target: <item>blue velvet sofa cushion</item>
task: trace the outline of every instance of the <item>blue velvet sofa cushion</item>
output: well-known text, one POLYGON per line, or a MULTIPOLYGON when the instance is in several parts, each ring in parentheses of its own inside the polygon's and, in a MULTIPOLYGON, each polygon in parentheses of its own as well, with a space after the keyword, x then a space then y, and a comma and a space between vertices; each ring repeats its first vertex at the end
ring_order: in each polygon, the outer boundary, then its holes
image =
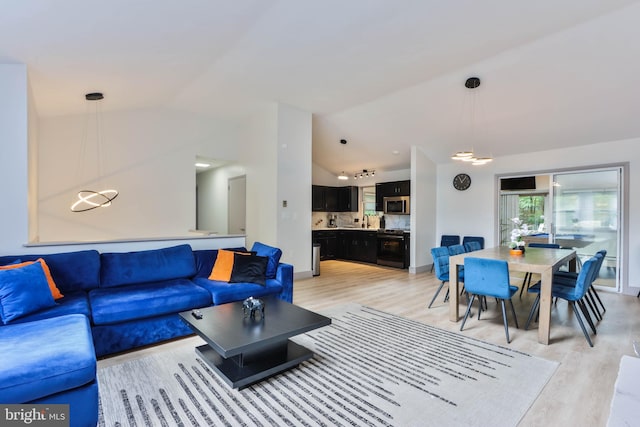
POLYGON ((99 417, 99 403, 98 382, 95 380, 86 385, 53 395, 48 396, 25 403, 38 404, 68 404, 70 407, 69 412, 70 426, 84 426, 93 427, 98 425, 99 417))
POLYGON ((23 267, 6 270, 0 270, 0 319, 5 325, 21 317, 38 311, 45 308, 55 306, 55 302, 52 295, 43 269, 41 263, 35 263, 23 267))
POLYGON ((94 324, 99 325, 112 324, 125 321, 152 317, 211 305, 212 299, 210 293, 187 279, 175 279, 161 282, 155 282, 110 288, 95 289, 89 292, 89 298, 94 324))
POLYGON ((271 295, 278 295, 283 289, 282 283, 274 279, 267 279, 264 286, 253 283, 231 283, 209 280, 205 278, 194 278, 195 284, 201 286, 209 291, 213 299, 213 303, 217 305, 235 301, 241 301, 251 296, 256 297, 271 295))
POLYGON ((98 287, 100 279, 100 254, 95 250, 87 250, 81 251, 40 255, 36 255, 26 254, 0 257, 0 265, 4 265, 9 264, 19 259, 22 261, 34 261, 40 258, 44 259, 59 290, 64 294, 72 291, 83 290, 87 290, 98 287))
POLYGON ((266 257, 269 259, 267 266, 266 273, 266 278, 270 279, 275 278, 279 262, 282 255, 281 249, 270 246, 264 244, 259 242, 255 242, 252 247, 251 251, 256 253, 256 255, 266 257))
POLYGON ((85 291, 66 292, 63 298, 56 300, 54 306, 40 310, 36 312, 14 320, 10 324, 30 322, 37 320, 61 316, 69 314, 81 314, 91 319, 91 311, 89 305, 88 297, 85 291))
POLYGON ((84 315, 74 314, 31 322, 5 326, 0 328, 0 348, 12 351, 2 351, 0 373, 0 403, 23 403, 79 387, 92 382, 96 377, 96 358, 88 319, 84 315))
POLYGON ((181 245, 167 248, 125 253, 101 253, 101 287, 115 287, 140 283, 157 282, 174 279, 192 277, 196 272, 195 259, 190 245, 181 245))

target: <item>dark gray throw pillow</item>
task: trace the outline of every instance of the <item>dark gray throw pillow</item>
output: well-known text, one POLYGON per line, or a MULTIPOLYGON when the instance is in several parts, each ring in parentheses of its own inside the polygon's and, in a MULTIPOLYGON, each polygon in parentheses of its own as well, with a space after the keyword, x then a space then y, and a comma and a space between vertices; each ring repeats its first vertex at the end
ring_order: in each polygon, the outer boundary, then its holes
POLYGON ((247 255, 235 253, 233 267, 229 283, 240 283, 238 282, 254 283, 265 287, 266 281, 266 275, 265 277, 268 261, 269 258, 255 255, 247 255))

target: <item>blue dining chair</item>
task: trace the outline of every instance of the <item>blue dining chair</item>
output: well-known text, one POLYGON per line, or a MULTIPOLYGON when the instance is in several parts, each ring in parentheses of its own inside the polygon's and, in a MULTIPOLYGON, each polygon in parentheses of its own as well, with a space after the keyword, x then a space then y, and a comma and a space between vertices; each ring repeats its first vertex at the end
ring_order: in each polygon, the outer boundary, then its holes
MULTIPOLYGON (((460 244, 460 236, 458 235, 442 235, 441 238, 440 247, 448 247, 454 245, 460 244)), ((435 260, 433 265, 432 263, 431 271, 433 272, 433 271, 435 263, 435 260)))
POLYGON ((470 252, 477 251, 482 249, 481 244, 477 241, 470 241, 465 243, 464 244, 465 250, 466 252, 470 252))
MULTIPOLYGON (((533 242, 528 244, 528 247, 535 248, 541 248, 560 249, 560 245, 553 243, 537 243, 533 242)), ((526 286, 527 291, 530 287, 532 276, 532 272, 527 272, 524 277, 520 291, 519 297, 521 298, 526 286)))
MULTIPOLYGON (((588 304, 592 310, 597 309, 597 317, 602 321, 602 315, 607 311, 592 283, 587 292, 587 301, 592 303, 588 304), (597 307, 596 302, 597 301, 602 309, 602 313, 597 307)), ((575 286, 575 282, 579 273, 575 272, 560 271, 554 274, 554 280, 570 286, 575 286)), ((599 262, 596 268, 595 275, 593 281, 597 279, 602 265, 607 253, 604 249, 597 252, 594 256, 598 257, 599 262)))
MULTIPOLYGON (((434 261, 435 275, 441 282, 437 290, 427 308, 431 308, 432 305, 446 282, 450 281, 449 262, 449 251, 447 247, 438 247, 430 249, 434 261)), ((464 272, 460 270, 459 277, 459 281, 464 281, 464 272)), ((448 301, 449 291, 447 288, 447 290, 444 301, 448 301)))
MULTIPOLYGON (((510 341, 505 303, 505 299, 510 302, 512 312, 516 328, 519 328, 517 318, 511 297, 518 291, 518 287, 510 285, 510 281, 508 265, 507 261, 471 257, 467 257, 464 264, 465 270, 465 289, 471 296, 460 330, 462 331, 470 312, 473 303, 476 296, 493 297, 500 301, 501 305, 506 338, 508 344, 510 341)), ((478 319, 482 310, 482 304, 478 315, 478 319)))
POLYGON ((460 244, 460 236, 458 235, 442 235, 441 238, 441 242, 440 246, 443 247, 448 247, 454 245, 460 244))
POLYGON ((479 243, 480 247, 480 249, 484 249, 485 245, 485 242, 484 237, 476 236, 464 236, 463 239, 462 244, 465 245, 470 242, 475 242, 479 243))
MULTIPOLYGON (((574 286, 569 286, 554 282, 552 286, 552 297, 567 300, 572 307, 576 318, 589 345, 593 348, 593 344, 590 338, 578 309, 579 308, 595 335, 597 333, 589 315, 583 299, 591 283, 595 278, 597 265, 598 261, 596 257, 592 257, 583 264, 574 286)), ((538 293, 532 306, 524 329, 527 330, 534 315, 538 312, 538 308, 540 299, 540 281, 529 288, 529 293, 538 293)))
POLYGON ((466 253, 465 247, 461 244, 456 244, 458 245, 453 245, 448 247, 448 252, 450 256, 452 256, 466 253))

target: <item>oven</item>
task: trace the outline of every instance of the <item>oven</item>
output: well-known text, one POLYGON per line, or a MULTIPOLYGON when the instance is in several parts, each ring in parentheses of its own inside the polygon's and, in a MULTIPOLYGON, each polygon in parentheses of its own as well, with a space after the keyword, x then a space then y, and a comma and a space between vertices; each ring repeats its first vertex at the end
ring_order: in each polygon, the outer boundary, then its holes
POLYGON ((407 242, 408 240, 405 236, 404 230, 396 230, 382 229, 378 231, 377 238, 377 264, 399 268, 406 268, 406 254, 408 253, 407 242))

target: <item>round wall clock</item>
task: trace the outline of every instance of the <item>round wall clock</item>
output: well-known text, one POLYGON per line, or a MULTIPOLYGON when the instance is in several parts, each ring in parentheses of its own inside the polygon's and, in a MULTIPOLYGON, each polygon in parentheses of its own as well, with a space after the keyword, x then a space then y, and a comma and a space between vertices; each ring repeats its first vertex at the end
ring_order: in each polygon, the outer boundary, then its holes
POLYGON ((470 187, 471 183, 471 179, 469 175, 464 173, 460 173, 455 176, 453 180, 453 187, 458 190, 461 191, 467 190, 470 187))

